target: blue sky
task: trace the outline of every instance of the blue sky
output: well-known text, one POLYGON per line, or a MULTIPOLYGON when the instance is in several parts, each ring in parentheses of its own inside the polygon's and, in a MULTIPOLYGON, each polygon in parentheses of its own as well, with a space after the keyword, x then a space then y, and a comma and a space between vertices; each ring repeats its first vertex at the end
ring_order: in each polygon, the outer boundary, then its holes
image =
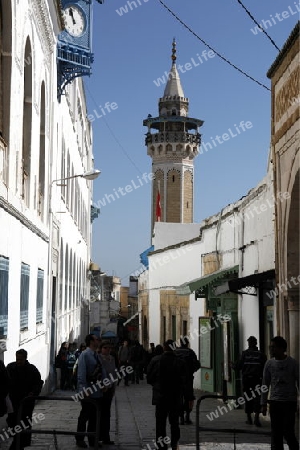
MULTIPOLYGON (((141 267, 139 254, 150 246, 150 212, 151 186, 141 178, 143 173, 151 174, 151 161, 144 143, 146 129, 142 123, 148 114, 158 115, 158 99, 163 95, 164 85, 158 86, 153 82, 171 69, 171 47, 174 36, 177 43, 177 64, 191 63, 192 68, 180 74, 184 95, 190 99, 189 116, 201 119, 205 122, 201 129, 202 141, 207 143, 231 129, 234 136, 222 143, 218 143, 195 159, 195 186, 194 221, 199 222, 242 197, 263 178, 266 172, 270 141, 270 117, 271 103, 270 92, 250 80, 216 56, 200 62, 201 52, 210 50, 176 20, 157 0, 137 0, 128 2, 124 0, 105 0, 103 6, 94 1, 93 48, 95 59, 92 76, 85 79, 88 108, 93 125, 95 167, 101 170, 101 175, 94 183, 94 203, 101 207, 100 217, 93 222, 93 258, 107 274, 121 277, 123 285, 128 285, 129 276, 141 267), (132 184, 133 190, 117 198, 118 189, 132 184), (251 122, 251 126, 242 131, 240 121, 251 122), (127 6, 128 13, 121 13, 120 8, 127 6)), ((251 32, 255 25, 236 0, 210 0, 206 2, 197 0, 164 0, 166 4, 197 34, 230 61, 268 87, 271 81, 265 75, 279 52, 262 32, 251 32)), ((263 0, 263 2, 244 0, 245 5, 281 48, 299 18, 299 0, 263 0)))

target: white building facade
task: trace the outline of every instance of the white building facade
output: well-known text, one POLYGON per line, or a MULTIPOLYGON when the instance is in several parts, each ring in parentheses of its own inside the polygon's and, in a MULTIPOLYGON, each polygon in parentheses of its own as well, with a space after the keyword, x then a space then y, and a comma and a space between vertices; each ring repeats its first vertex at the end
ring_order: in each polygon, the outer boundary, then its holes
POLYGON ((68 85, 65 93, 58 102, 57 93, 57 63, 56 54, 57 38, 62 29, 62 17, 59 3, 54 0, 3 0, 0 5, 1 27, 0 42, 1 54, 0 77, 1 81, 0 96, 0 221, 1 225, 0 248, 0 332, 2 356, 6 364, 14 360, 16 349, 23 348, 27 350, 29 360, 38 367, 48 389, 53 388, 53 368, 54 356, 62 341, 75 341, 88 332, 85 302, 89 292, 87 269, 90 262, 91 223, 90 212, 92 189, 90 181, 77 176, 93 169, 92 140, 90 125, 87 120, 86 103, 82 80, 78 78, 68 85))

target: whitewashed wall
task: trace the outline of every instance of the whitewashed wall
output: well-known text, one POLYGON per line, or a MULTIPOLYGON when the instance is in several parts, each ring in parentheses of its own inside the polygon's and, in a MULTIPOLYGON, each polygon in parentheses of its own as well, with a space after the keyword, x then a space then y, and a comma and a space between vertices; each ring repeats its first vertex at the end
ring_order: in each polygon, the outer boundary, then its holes
MULTIPOLYGON (((90 263, 90 244, 91 238, 90 209, 92 189, 92 183, 81 179, 79 183, 84 203, 88 206, 86 219, 87 237, 83 239, 74 217, 61 198, 61 188, 54 185, 53 180, 62 178, 61 164, 62 138, 64 137, 67 148, 71 149, 70 156, 75 174, 81 174, 93 168, 91 127, 87 119, 84 90, 81 79, 77 79, 59 104, 57 97, 57 77, 56 48, 57 36, 60 31, 60 21, 55 0, 44 0, 40 2, 27 0, 3 0, 1 4, 3 16, 3 32, 7 39, 11 34, 11 72, 10 121, 8 175, 6 180, 0 170, 0 255, 9 258, 8 310, 8 332, 1 345, 1 350, 6 344, 6 350, 1 355, 6 365, 15 359, 15 351, 20 348, 25 348, 28 352, 29 360, 38 367, 44 380, 48 378, 51 365, 50 344, 53 319, 51 312, 52 291, 51 287, 52 271, 57 270, 57 298, 59 302, 59 271, 63 269, 59 265, 60 240, 65 241, 83 264, 84 268, 81 273, 81 285, 80 296, 85 297, 89 294, 86 266, 90 263), (31 44, 31 54, 25 63, 32 68, 31 178, 30 195, 35 198, 35 181, 39 173, 40 128, 41 118, 41 83, 45 83, 45 185, 43 215, 43 220, 38 213, 34 199, 28 208, 22 197, 22 172, 21 168, 23 133, 24 71, 24 55, 27 37, 31 44), (29 308, 28 313, 29 320, 28 329, 20 332, 20 274, 22 261, 30 266, 29 308), (44 289, 43 322, 36 325, 36 303, 37 269, 44 270, 44 289), (11 6, 11 29, 5 29, 11 6), (56 225, 55 236, 51 232, 52 217, 56 225), (80 139, 82 135, 85 146, 81 145, 80 139), (82 110, 76 110, 79 101, 82 110), (53 218, 49 211, 53 210, 53 218)), ((82 334, 82 306, 79 300, 79 305, 72 304, 68 311, 61 311, 54 319, 57 324, 55 342, 58 348, 62 341, 71 335, 75 339, 82 334)))
MULTIPOLYGON (((160 316, 159 293, 160 289, 175 289, 182 284, 186 283, 203 276, 201 264, 201 256, 218 250, 222 263, 220 269, 224 269, 239 265, 239 277, 274 269, 274 240, 273 217, 274 212, 273 203, 273 191, 271 175, 271 166, 269 166, 267 175, 259 184, 240 200, 223 208, 219 214, 209 217, 196 226, 201 230, 201 237, 181 245, 174 245, 149 255, 149 270, 143 276, 148 276, 149 290, 149 341, 158 342, 160 335, 160 316)), ((251 335, 259 336, 258 307, 258 298, 247 295, 239 295, 239 319, 240 349, 246 348, 246 339, 251 335)), ((200 299, 195 301, 193 292, 190 296, 190 331, 193 335, 191 341, 191 347, 198 355, 198 338, 194 332, 198 327, 198 318, 204 314, 204 301, 200 299)), ((186 229, 185 225, 157 223, 153 243, 157 251, 156 238, 159 250, 164 242, 170 243, 170 232, 178 231, 177 242, 179 242, 182 235, 179 226, 183 227, 183 235, 186 229)), ((195 381, 195 386, 200 388, 200 372, 198 372, 195 381)), ((176 242, 176 236, 172 235, 172 242, 176 242)))

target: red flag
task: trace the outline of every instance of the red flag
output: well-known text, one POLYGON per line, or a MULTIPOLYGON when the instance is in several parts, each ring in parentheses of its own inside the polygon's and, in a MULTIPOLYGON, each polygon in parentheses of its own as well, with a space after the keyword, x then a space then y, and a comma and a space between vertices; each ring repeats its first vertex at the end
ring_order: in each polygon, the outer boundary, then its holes
POLYGON ((161 221, 161 207, 160 198, 160 194, 159 190, 158 190, 156 202, 156 221, 159 222, 161 221))

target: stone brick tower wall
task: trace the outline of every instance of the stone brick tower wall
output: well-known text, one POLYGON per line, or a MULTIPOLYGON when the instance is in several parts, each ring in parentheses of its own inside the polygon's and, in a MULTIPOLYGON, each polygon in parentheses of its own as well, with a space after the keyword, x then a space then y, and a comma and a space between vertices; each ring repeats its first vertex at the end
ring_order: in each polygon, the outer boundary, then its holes
POLYGON ((184 174, 184 181, 183 179, 184 186, 184 190, 183 211, 184 216, 183 218, 183 222, 186 223, 192 223, 193 221, 193 175, 192 171, 187 170, 184 174))

